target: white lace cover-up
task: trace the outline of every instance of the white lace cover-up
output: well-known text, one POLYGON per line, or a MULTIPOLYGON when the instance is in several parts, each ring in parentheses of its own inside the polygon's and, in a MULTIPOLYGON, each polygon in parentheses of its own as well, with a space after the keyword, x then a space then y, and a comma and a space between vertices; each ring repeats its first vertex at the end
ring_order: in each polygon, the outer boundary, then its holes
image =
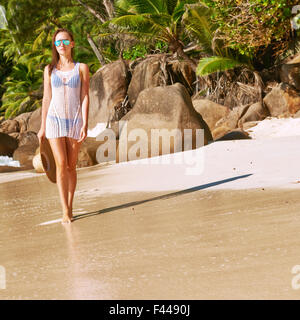
POLYGON ((80 62, 76 62, 73 69, 69 71, 62 71, 58 70, 54 67, 51 74, 51 78, 52 96, 47 115, 46 122, 46 130, 45 134, 47 138, 70 137, 78 140, 80 137, 80 131, 83 124, 81 105, 80 99, 81 85, 79 70, 80 62))

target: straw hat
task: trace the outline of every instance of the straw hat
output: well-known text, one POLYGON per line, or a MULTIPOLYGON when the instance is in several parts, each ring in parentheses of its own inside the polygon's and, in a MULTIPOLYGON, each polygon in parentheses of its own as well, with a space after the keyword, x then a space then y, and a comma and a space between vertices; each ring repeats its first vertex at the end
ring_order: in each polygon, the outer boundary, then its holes
POLYGON ((56 183, 56 166, 54 158, 51 147, 47 138, 45 136, 44 138, 40 144, 40 152, 42 164, 45 172, 47 176, 51 182, 56 183))

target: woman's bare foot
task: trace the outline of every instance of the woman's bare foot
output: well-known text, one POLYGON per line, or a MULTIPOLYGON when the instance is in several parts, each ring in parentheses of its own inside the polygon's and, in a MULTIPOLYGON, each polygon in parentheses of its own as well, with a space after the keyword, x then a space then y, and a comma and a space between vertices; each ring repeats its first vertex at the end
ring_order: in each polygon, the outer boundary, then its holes
POLYGON ((62 219, 62 224, 71 223, 72 221, 72 219, 71 219, 67 216, 64 215, 62 219))
POLYGON ((69 211, 66 211, 63 213, 62 224, 69 223, 70 223, 74 220, 73 219, 72 211, 68 210, 69 211))

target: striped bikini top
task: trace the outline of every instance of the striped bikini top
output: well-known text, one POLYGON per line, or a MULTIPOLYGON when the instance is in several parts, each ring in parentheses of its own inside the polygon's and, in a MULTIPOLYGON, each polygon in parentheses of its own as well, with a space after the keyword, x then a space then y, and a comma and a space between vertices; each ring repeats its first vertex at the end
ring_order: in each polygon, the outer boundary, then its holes
POLYGON ((53 78, 52 76, 51 82, 53 86, 57 88, 63 86, 67 86, 71 88, 77 88, 80 82, 79 65, 81 64, 78 62, 75 63, 75 67, 71 70, 67 71, 62 71, 55 68, 57 67, 54 67, 53 78), (66 82, 61 79, 63 78, 68 78, 70 73, 74 73, 74 75, 66 82), (59 75, 61 74, 67 77, 60 77, 59 75))

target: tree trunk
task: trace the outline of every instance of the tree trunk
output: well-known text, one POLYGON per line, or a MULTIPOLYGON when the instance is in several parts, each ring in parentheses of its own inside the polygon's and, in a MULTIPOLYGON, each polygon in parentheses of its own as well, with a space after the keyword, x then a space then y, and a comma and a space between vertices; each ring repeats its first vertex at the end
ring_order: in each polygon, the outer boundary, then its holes
POLYGON ((105 65, 106 64, 105 60, 103 56, 98 49, 93 40, 90 36, 91 35, 87 34, 87 38, 89 43, 95 54, 101 65, 105 65))
POLYGON ((182 58, 188 62, 191 66, 193 71, 196 72, 197 64, 197 62, 191 58, 184 52, 183 48, 183 44, 180 40, 176 39, 173 39, 175 40, 170 43, 169 44, 169 48, 173 53, 177 54, 177 56, 182 58))
POLYGON ((109 19, 112 19, 114 16, 114 9, 112 1, 108 0, 103 0, 103 4, 105 7, 108 14, 109 19))
MULTIPOLYGON (((5 12, 3 8, 4 8, 4 7, 0 5, 0 9, 1 13, 2 16, 4 21, 3 22, 4 25, 3 28, 6 26, 9 31, 10 34, 13 41, 15 45, 19 56, 21 56, 21 53, 19 48, 14 37, 12 32, 8 27, 8 21, 7 21, 5 12)), ((0 27, 1 30, 2 26, 2 24, 0 27)))
POLYGON ((87 5, 80 0, 76 0, 83 6, 91 13, 99 20, 102 22, 100 23, 102 23, 106 22, 104 18, 92 8, 87 5))

